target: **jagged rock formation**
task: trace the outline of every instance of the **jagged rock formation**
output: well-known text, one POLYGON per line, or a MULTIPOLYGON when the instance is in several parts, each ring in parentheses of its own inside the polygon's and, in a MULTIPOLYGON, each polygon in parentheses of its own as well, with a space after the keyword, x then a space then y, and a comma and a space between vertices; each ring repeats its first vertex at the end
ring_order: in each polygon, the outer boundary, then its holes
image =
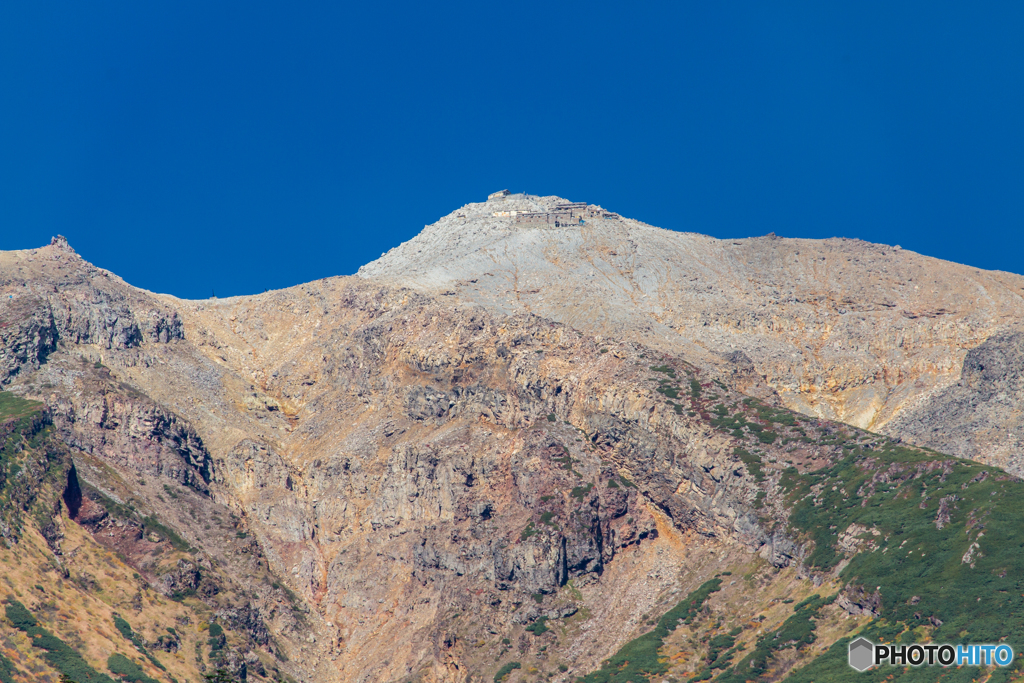
MULTIPOLYGON (((789 408, 888 434, 915 438, 921 430, 902 431, 900 416, 957 382, 967 352, 996 334, 1016 330, 1024 316, 1024 277, 943 262, 894 247, 844 239, 814 240, 767 237, 720 240, 697 234, 666 231, 634 220, 594 218, 566 227, 522 225, 501 212, 548 209, 565 200, 555 197, 501 195, 457 209, 358 272, 364 279, 384 280, 478 304, 503 315, 530 312, 594 334, 639 340, 730 376, 751 362, 744 389, 767 398, 756 386, 762 378, 789 408)), ((1017 447, 1001 448, 990 438, 973 441, 970 456, 1023 472, 1017 447)), ((1021 413, 1019 401, 1011 399, 999 413, 1012 421, 1021 413)), ((970 423, 947 424, 950 433, 972 431, 970 423)))

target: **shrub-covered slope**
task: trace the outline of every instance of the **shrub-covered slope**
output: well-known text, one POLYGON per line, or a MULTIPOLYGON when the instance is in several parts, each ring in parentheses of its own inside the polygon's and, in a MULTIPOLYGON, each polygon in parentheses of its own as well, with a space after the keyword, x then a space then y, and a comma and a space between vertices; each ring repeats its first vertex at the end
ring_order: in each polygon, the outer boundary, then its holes
MULTIPOLYGON (((778 527, 805 547, 802 565, 808 582, 821 586, 814 595, 797 603, 790 599, 792 615, 774 629, 737 630, 731 635, 712 629, 706 632, 710 646, 698 657, 672 661, 666 648, 654 656, 651 644, 663 645, 664 636, 680 624, 675 611, 698 608, 710 593, 693 594, 663 618, 656 629, 627 645, 598 671, 579 680, 589 683, 650 680, 686 673, 699 679, 727 682, 787 680, 800 681, 944 681, 1007 680, 1022 675, 1021 658, 1008 668, 879 667, 863 674, 848 667, 846 644, 860 634, 876 642, 1006 643, 1021 651, 1024 644, 1024 483, 1001 470, 902 444, 852 428, 827 425, 746 399, 716 403, 708 414, 712 424, 743 442, 735 447, 751 471, 762 480, 767 496, 760 499, 784 509, 785 519, 778 527), (843 611, 853 622, 841 638, 821 643, 815 626, 823 611, 843 611), (756 445, 781 439, 789 444, 789 460, 761 459, 756 445), (819 461, 800 459, 799 454, 825 446, 834 455, 819 461)), ((730 615, 733 621, 755 617, 767 604, 752 595, 744 613, 730 615)), ((670 397, 683 390, 688 383, 659 380, 659 390, 670 397)), ((702 410, 697 385, 683 409, 702 410)), ((716 619, 712 612, 703 612, 706 623, 716 619)), ((687 613, 684 624, 696 618, 687 613)))

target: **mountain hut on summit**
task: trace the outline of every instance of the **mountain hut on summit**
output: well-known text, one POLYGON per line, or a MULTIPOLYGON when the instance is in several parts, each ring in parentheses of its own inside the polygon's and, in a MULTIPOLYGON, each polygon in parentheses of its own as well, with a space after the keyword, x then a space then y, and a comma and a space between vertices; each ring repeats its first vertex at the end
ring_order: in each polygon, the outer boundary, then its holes
MULTIPOLYGON (((589 205, 585 202, 562 202, 545 211, 502 210, 493 212, 494 217, 512 217, 516 224, 529 225, 547 225, 557 227, 566 227, 572 225, 584 225, 587 219, 594 218, 616 219, 620 217, 615 213, 606 211, 599 206, 589 205)), ((503 198, 508 195, 508 190, 489 195, 488 200, 503 198)))
MULTIPOLYGON (((563 202, 557 204, 545 211, 503 210, 491 212, 494 217, 512 217, 516 224, 529 225, 546 225, 556 227, 567 227, 573 225, 583 225, 589 218, 619 219, 618 214, 607 211, 596 205, 589 205, 585 202, 563 202)), ((501 200, 511 196, 510 191, 506 189, 488 195, 488 201, 501 200)), ((515 195, 520 198, 525 195, 515 195)))
POLYGON ((540 212, 518 212, 514 215, 515 223, 527 225, 552 225, 556 227, 566 227, 572 225, 583 225, 587 219, 594 218, 617 219, 619 215, 606 211, 600 207, 581 202, 567 202, 557 204, 548 211, 540 212))

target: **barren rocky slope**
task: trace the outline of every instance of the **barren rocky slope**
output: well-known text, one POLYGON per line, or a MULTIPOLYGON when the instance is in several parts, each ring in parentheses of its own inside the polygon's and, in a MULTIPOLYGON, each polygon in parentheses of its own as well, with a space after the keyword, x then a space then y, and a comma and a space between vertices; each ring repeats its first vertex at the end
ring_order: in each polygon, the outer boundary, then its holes
MULTIPOLYGON (((315 608, 305 641, 289 644, 290 624, 277 624, 295 674, 341 680, 398 680, 410 674, 455 681, 470 658, 465 633, 488 632, 507 638, 542 616, 565 617, 587 605, 594 614, 563 648, 573 666, 591 666, 634 627, 638 608, 666 599, 695 539, 738 543, 783 559, 793 543, 774 539, 746 508, 757 492, 725 440, 697 418, 688 418, 665 406, 638 347, 615 343, 607 348, 573 330, 530 316, 504 318, 353 279, 334 279, 261 296, 209 302, 185 302, 147 295, 85 263, 59 241, 48 248, 6 256, 13 270, 31 271, 8 280, 5 357, 8 389, 46 401, 62 441, 82 451, 80 473, 92 486, 116 497, 85 459, 95 455, 130 483, 142 476, 186 485, 234 509, 258 539, 271 568, 315 608), (636 583, 637 573, 651 574, 651 562, 604 572, 620 553, 642 556, 667 552, 672 570, 653 583, 636 583), (677 535, 694 534, 692 542, 659 538, 659 525, 677 535), (579 599, 559 592, 572 579, 579 599), (607 596, 623 593, 631 599, 609 602, 607 596)), ((189 543, 202 547, 205 541, 181 510, 163 510, 189 543)), ((159 567, 147 566, 154 583, 167 582, 159 567)), ((274 590, 253 606, 267 608, 274 590)))
MULTIPOLYGON (((698 234, 670 232, 628 218, 587 218, 584 223, 561 227, 518 224, 514 217, 493 214, 521 210, 550 210, 563 199, 512 194, 466 205, 426 227, 421 234, 359 270, 360 277, 385 280, 474 303, 500 314, 531 312, 591 333, 634 339, 725 373, 762 377, 794 410, 913 440, 922 444, 1024 472, 1024 461, 1017 446, 1002 444, 980 423, 952 410, 941 410, 943 429, 906 428, 934 401, 949 401, 944 391, 959 381, 966 353, 996 334, 1010 340, 1024 318, 1024 277, 945 262, 889 246, 844 239, 813 240, 766 237, 720 240, 698 234)), ((988 406, 985 424, 1020 431, 1021 405, 1013 390, 988 406)), ((958 396, 974 402, 972 385, 962 383, 958 396)), ((748 377, 746 389, 753 390, 754 377, 748 377)))
MULTIPOLYGON (((676 343, 658 324, 644 344, 643 323, 610 306, 619 319, 590 332, 487 299, 413 289, 382 277, 335 278, 250 297, 190 302, 144 292, 81 260, 63 239, 40 249, 0 254, 0 389, 41 403, 0 415, 6 437, 1 463, 3 561, 24 568, 0 586, 8 620, 1 622, 0 679, 56 681, 59 668, 31 639, 33 627, 56 633, 96 672, 115 671, 102 655, 116 649, 154 680, 191 680, 222 665, 238 678, 313 681, 631 680, 718 676, 730 681, 834 671, 851 633, 883 638, 910 631, 986 642, 1024 636, 991 613, 1024 625, 1024 602, 1013 597, 1024 560, 1012 539, 1023 493, 1020 482, 996 469, 897 444, 874 433, 786 410, 741 354, 720 355, 702 346, 722 331, 676 343), (179 638, 175 652, 157 652, 170 619, 179 638), (141 645, 109 628, 127 614, 141 645), (943 582, 922 582, 918 562, 943 572, 943 582), (56 597, 90 616, 79 620, 56 607, 56 597)), ((978 350, 961 385, 948 380, 942 409, 953 413, 988 371, 1010 388, 991 397, 994 411, 1014 397, 1017 357, 1002 352, 1000 369, 978 350)), ((907 364, 953 352, 921 345, 922 328, 904 328, 907 364)), ((981 319, 966 312, 942 334, 955 336, 981 319)), ((1010 307, 1016 295, 1002 292, 996 306, 1010 307)), ((993 672, 966 667, 963 673, 983 678, 993 672)), ((995 336, 986 348, 1014 345, 995 336)), ((820 305, 803 302, 802 316, 820 305)))

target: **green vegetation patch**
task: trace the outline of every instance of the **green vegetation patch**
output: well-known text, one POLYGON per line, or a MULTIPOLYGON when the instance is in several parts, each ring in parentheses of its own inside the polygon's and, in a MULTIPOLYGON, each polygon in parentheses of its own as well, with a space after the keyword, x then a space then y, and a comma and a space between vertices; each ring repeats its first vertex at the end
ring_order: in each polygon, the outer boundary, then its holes
POLYGON ((759 419, 766 422, 780 424, 789 427, 795 427, 797 423, 796 417, 792 411, 782 408, 774 408, 756 401, 751 404, 755 407, 759 419))
POLYGON ((53 432, 53 428, 40 412, 41 404, 25 400, 7 392, 0 392, 0 517, 10 528, 16 538, 21 535, 24 513, 34 510, 33 514, 41 523, 39 528, 44 528, 53 512, 49 502, 40 500, 40 496, 64 488, 58 483, 70 461, 63 446, 47 443, 53 432))
POLYGON ((137 650, 142 654, 155 666, 161 670, 167 670, 164 666, 148 652, 144 640, 137 634, 133 630, 129 623, 117 614, 114 614, 113 619, 115 627, 123 637, 133 643, 137 650))
POLYGON ((658 654, 665 638, 683 621, 689 623, 699 613, 708 597, 720 589, 721 579, 715 578, 706 582, 661 617, 654 630, 643 635, 626 644, 614 655, 603 663, 601 669, 578 679, 582 683, 640 683, 667 671, 667 664, 660 660, 658 654))
POLYGON ((17 600, 10 598, 5 608, 6 616, 16 628, 26 633, 30 638, 34 647, 45 651, 44 657, 48 664, 69 679, 78 683, 116 683, 110 677, 95 670, 82 658, 80 654, 61 640, 39 625, 34 616, 17 600))
POLYGON ((677 399, 679 396, 679 388, 675 386, 668 383, 663 383, 659 385, 656 391, 672 399, 677 399))
MULTIPOLYGON (((833 569, 844 556, 837 546, 838 537, 856 523, 864 531, 857 536, 862 548, 840 573, 852 598, 872 607, 880 617, 862 634, 876 642, 927 640, 938 643, 1024 643, 1024 579, 1024 482, 995 468, 890 443, 878 450, 850 449, 843 459, 830 467, 802 475, 791 468, 782 476, 792 508, 790 527, 815 543, 807 564, 822 570, 833 569)), ((795 680, 840 680, 821 672, 842 671, 847 653, 832 648, 806 668, 795 680)), ((935 681, 935 668, 885 668, 859 675, 858 681, 877 681, 891 674, 905 681, 935 681)), ((942 680, 980 680, 985 674, 979 668, 963 667, 942 680)), ((990 681, 1020 674, 1024 657, 1010 667, 997 670, 990 681)))
POLYGON ((638 488, 636 484, 624 476, 620 474, 619 479, 623 485, 629 488, 638 488))
POLYGON ((154 679, 145 675, 140 666, 123 655, 115 653, 109 656, 107 662, 107 668, 113 673, 121 677, 122 680, 131 683, 160 683, 154 679))
POLYGON ((589 483, 584 486, 578 486, 573 488, 570 493, 571 497, 575 498, 582 502, 585 496, 590 493, 593 488, 593 483, 589 483))
POLYGON ((765 477, 761 466, 761 462, 760 458, 743 448, 738 447, 733 450, 734 455, 738 456, 758 483, 765 481, 765 477))
POLYGON ((702 391, 700 383, 696 378, 691 377, 689 382, 690 390, 690 396, 695 399, 699 398, 701 395, 701 391, 702 391))
POLYGON ((136 639, 136 637, 129 623, 119 616, 115 614, 113 620, 115 627, 122 636, 134 643, 136 639))
POLYGON ((495 675, 493 679, 494 683, 502 683, 511 672, 517 669, 521 669, 521 662, 509 662, 501 667, 495 675))
MULTIPOLYGON (((741 430, 748 427, 752 432, 761 429, 760 425, 748 423, 742 413, 738 413, 734 416, 718 413, 718 417, 711 418, 710 423, 715 427, 722 431, 726 431, 741 430)), ((739 431, 739 437, 742 438, 742 431, 739 431)))
POLYGON ((708 642, 709 649, 706 658, 707 667, 712 670, 723 668, 728 665, 734 651, 730 650, 734 646, 736 641, 734 635, 724 634, 720 634, 711 638, 708 642))
MULTIPOLYGON (((744 431, 755 436, 760 443, 771 444, 779 437, 778 433, 755 421, 748 421, 742 409, 734 414, 730 415, 729 410, 724 404, 719 403, 710 411, 716 416, 710 419, 710 423, 719 430, 730 433, 734 437, 740 439, 746 438, 744 431)), ((743 405, 754 410, 758 420, 766 422, 770 425, 777 424, 797 429, 797 417, 791 411, 781 408, 777 409, 763 404, 752 398, 743 399, 743 405)), ((794 439, 787 438, 786 443, 794 439)))
POLYGON ((570 453, 563 447, 563 456, 555 458, 556 457, 551 458, 552 462, 558 463, 563 470, 570 472, 580 478, 582 478, 581 474, 573 468, 574 461, 570 453))
POLYGON ((142 519, 143 526, 146 533, 154 533, 167 539, 175 549, 184 552, 190 552, 194 549, 178 534, 171 528, 166 526, 159 522, 155 516, 149 516, 142 519))
POLYGON ((548 618, 545 616, 541 616, 533 623, 526 627, 525 631, 531 632, 537 637, 550 630, 546 625, 548 618))
POLYGON ((675 380, 676 374, 674 369, 667 365, 663 365, 659 366, 651 366, 650 369, 655 372, 664 373, 675 380))
POLYGON ((0 652, 0 683, 15 683, 13 676, 14 674, 14 667, 12 662, 0 652))
POLYGON ((12 393, 0 391, 0 420, 17 419, 31 415, 41 410, 43 406, 42 402, 33 401, 19 397, 12 393))
MULTIPOLYGON (((815 618, 822 607, 831 603, 835 596, 823 598, 816 594, 796 605, 794 613, 778 628, 760 637, 753 651, 745 657, 734 667, 714 680, 720 683, 744 683, 760 678, 769 671, 772 658, 777 653, 790 648, 801 649, 815 642, 815 618)), ((855 673, 848 668, 850 674, 855 673)))

